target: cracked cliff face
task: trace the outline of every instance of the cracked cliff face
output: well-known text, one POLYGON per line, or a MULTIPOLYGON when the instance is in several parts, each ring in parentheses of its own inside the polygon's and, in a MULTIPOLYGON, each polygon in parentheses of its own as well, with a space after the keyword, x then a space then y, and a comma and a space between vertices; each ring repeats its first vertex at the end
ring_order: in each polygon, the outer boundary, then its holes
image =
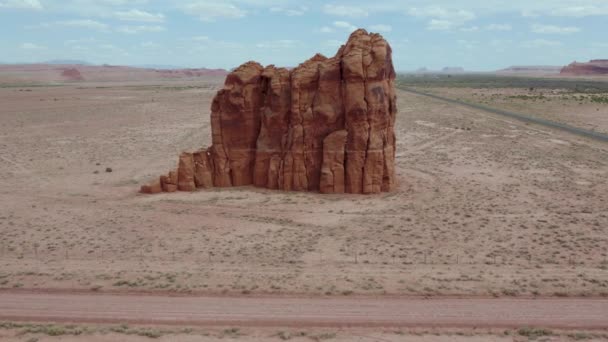
POLYGON ((145 193, 156 193, 164 191, 191 191, 197 188, 242 186, 249 185, 287 191, 319 191, 323 193, 341 193, 368 194, 392 191, 395 187, 395 142, 394 127, 397 110, 394 84, 395 76, 389 44, 379 35, 357 29, 332 59, 318 54, 292 70, 270 66, 265 68, 256 62, 247 62, 228 75, 223 89, 218 92, 213 101, 211 118, 213 146, 194 153, 183 153, 179 159, 178 169, 140 189, 145 193))

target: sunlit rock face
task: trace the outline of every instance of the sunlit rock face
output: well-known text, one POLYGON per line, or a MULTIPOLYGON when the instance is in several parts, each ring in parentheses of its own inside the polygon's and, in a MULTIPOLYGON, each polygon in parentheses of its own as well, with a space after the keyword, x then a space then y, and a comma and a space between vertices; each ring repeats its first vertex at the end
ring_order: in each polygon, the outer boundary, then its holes
POLYGON ((178 169, 141 188, 143 193, 156 193, 164 191, 192 191, 198 188, 243 186, 248 185, 286 191, 317 191, 323 193, 371 194, 392 191, 395 187, 395 140, 394 128, 397 110, 394 82, 395 76, 390 45, 381 35, 357 29, 332 59, 318 54, 291 70, 269 66, 265 67, 255 62, 246 62, 227 76, 224 87, 216 94, 211 108, 212 146, 193 153, 184 153, 179 157, 178 169))

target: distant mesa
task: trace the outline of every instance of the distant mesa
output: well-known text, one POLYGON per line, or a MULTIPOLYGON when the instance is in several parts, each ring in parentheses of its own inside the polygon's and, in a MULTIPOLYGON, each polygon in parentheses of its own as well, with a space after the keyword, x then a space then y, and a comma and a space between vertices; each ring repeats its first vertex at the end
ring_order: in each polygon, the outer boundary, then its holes
POLYGON ((444 67, 443 69, 439 70, 431 70, 426 67, 423 67, 418 69, 413 73, 418 74, 431 74, 435 75, 442 74, 461 74, 466 72, 464 68, 460 67, 444 67))
POLYGON ((511 74, 518 75, 516 74, 527 75, 558 75, 563 66, 549 66, 537 65, 535 66, 511 66, 507 68, 499 70, 495 73, 500 74, 511 74))
POLYGON ((198 188, 253 186, 286 191, 317 191, 323 193, 375 194, 394 190, 396 186, 395 165, 396 140, 394 130, 397 111, 395 85, 396 74, 393 65, 391 47, 383 37, 361 29, 352 33, 347 43, 331 58, 318 54, 291 70, 272 65, 265 67, 256 62, 247 62, 230 73, 226 78, 224 87, 216 94, 211 107, 212 146, 193 153, 184 152, 180 155, 177 169, 166 174, 141 187, 141 192, 150 194, 159 192, 192 191, 198 188))
POLYGON ((89 66, 94 64, 81 60, 74 60, 66 59, 64 60, 52 60, 41 63, 41 64, 58 65, 85 65, 89 66))
POLYGON ((223 69, 159 69, 155 69, 156 72, 164 78, 176 78, 193 77, 216 76, 225 76, 229 73, 223 69))
POLYGON ((62 70, 61 76, 67 81, 75 82, 76 81, 83 81, 85 80, 83 76, 81 74, 78 69, 74 68, 67 68, 62 70))
POLYGON ((461 67, 445 67, 442 69, 442 73, 453 73, 457 74, 460 73, 464 73, 465 71, 465 69, 461 67))
POLYGON ((560 75, 570 75, 579 76, 584 75, 588 76, 599 75, 608 75, 608 59, 598 59, 583 63, 574 62, 567 66, 562 69, 560 75))
POLYGON ((204 68, 192 69, 156 69, 114 65, 97 65, 77 64, 82 61, 68 60, 57 60, 50 64, 14 64, 0 65, 0 82, 12 83, 19 82, 37 82, 41 83, 58 82, 76 82, 80 81, 97 82, 150 81, 168 79, 203 79, 207 77, 224 77, 229 73, 225 70, 221 69, 208 69, 204 68))

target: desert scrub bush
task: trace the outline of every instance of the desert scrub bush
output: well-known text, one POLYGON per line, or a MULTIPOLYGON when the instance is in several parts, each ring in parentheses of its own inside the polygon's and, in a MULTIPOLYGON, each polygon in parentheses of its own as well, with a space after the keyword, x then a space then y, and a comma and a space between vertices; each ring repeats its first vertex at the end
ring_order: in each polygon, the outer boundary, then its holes
POLYGON ((229 328, 224 330, 223 331, 223 335, 227 336, 236 337, 240 335, 241 335, 240 329, 236 328, 229 328))
POLYGON ((553 334, 551 330, 540 328, 524 327, 526 328, 521 328, 517 331, 520 336, 524 336, 529 338, 530 339, 535 339, 539 337, 548 336, 552 335, 553 334))
POLYGON ((593 337, 593 336, 589 334, 581 332, 575 332, 577 333, 573 333, 566 335, 570 338, 576 341, 586 340, 594 338, 593 337))
POLYGON ((603 104, 608 104, 608 97, 592 95, 590 98, 591 102, 603 104))
POLYGON ((40 334, 51 336, 62 336, 66 335, 77 336, 87 332, 87 329, 85 328, 73 326, 49 325, 23 325, 21 333, 40 334))
POLYGON ((308 334, 305 332, 300 332, 290 333, 292 332, 279 331, 276 335, 279 339, 284 340, 289 340, 293 338, 300 337, 304 337, 308 334))
POLYGON ((331 340, 332 339, 336 338, 336 333, 330 332, 325 332, 327 333, 322 333, 314 335, 310 335, 309 338, 315 341, 331 340))
POLYGON ((120 334, 129 335, 134 335, 151 338, 158 338, 162 337, 165 333, 164 331, 147 328, 130 328, 127 324, 122 324, 122 325, 109 328, 109 331, 120 334))
POLYGON ((139 282, 136 281, 120 280, 112 284, 112 286, 119 287, 125 286, 130 287, 136 287, 140 285, 139 282))

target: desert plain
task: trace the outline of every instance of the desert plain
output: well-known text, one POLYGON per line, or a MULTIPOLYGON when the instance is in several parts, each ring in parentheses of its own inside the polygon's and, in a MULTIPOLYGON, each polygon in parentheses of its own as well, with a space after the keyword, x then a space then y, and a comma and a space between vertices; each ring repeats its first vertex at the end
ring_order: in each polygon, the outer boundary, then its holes
MULTIPOLYGON (((139 187, 177 164, 178 153, 210 145, 210 106, 213 95, 222 85, 223 77, 210 76, 203 79, 87 82, 48 84, 5 84, 0 87, 0 282, 1 291, 31 291, 165 293, 247 296, 280 295, 316 296, 517 297, 608 297, 608 145, 604 142, 398 90, 397 149, 398 190, 382 195, 322 195, 315 193, 281 192, 250 187, 214 189, 151 196, 138 193, 139 187)), ((519 87, 476 88, 423 85, 415 89, 519 112, 608 133, 608 102, 591 99, 593 95, 577 93, 558 84, 550 89, 519 87)))

